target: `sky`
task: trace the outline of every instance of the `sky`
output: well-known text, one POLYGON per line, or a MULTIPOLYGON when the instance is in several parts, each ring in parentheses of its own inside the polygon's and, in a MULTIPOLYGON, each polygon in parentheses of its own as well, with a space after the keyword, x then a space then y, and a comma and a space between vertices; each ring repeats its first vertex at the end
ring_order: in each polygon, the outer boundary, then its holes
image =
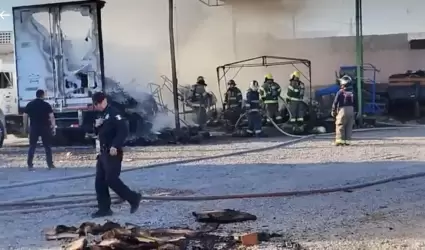
POLYGON ((0 18, 0 31, 12 31, 13 29, 12 14, 12 7, 15 6, 28 5, 37 4, 45 1, 31 0, 1 0, 0 3, 0 14, 3 10, 6 15, 9 15, 3 17, 4 19, 0 18))
POLYGON ((0 31, 12 31, 13 29, 12 14, 12 7, 19 6, 32 5, 49 3, 56 2, 63 2, 67 0, 1 0, 0 3, 0 13, 5 10, 5 14, 7 14, 10 16, 4 16, 4 19, 0 18, 0 31))
POLYGON ((1 17, 0 20, 0 31, 8 31, 13 29, 11 11, 11 0, 3 0, 1 4, 0 5, 0 13, 4 12, 5 15, 9 15, 7 16, 3 16, 3 20, 1 17))

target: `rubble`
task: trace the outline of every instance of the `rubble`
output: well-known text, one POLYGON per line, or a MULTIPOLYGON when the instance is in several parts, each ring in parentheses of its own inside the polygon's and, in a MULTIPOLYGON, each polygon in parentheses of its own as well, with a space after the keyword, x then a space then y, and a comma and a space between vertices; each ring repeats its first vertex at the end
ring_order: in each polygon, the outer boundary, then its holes
POLYGON ((212 249, 217 245, 221 245, 223 249, 230 249, 239 243, 234 237, 215 235, 207 231, 200 231, 184 228, 175 228, 145 229, 132 224, 127 224, 123 226, 108 220, 105 224, 101 225, 90 222, 86 222, 77 227, 61 225, 56 226, 53 230, 45 232, 46 240, 59 240, 68 243, 64 248, 70 250, 129 250, 136 249, 140 250, 163 249, 188 249, 189 245, 193 249, 212 249))
POLYGON ((163 249, 173 249, 177 250, 184 249, 195 249, 199 250, 220 249, 233 249, 237 246, 250 246, 258 244, 259 238, 257 233, 252 233, 249 241, 247 241, 248 237, 236 237, 233 235, 220 235, 214 232, 220 224, 225 223, 241 222, 249 220, 257 220, 256 216, 248 213, 228 209, 214 211, 198 212, 192 212, 198 222, 205 222, 206 225, 197 230, 186 228, 168 228, 150 229, 142 228, 136 225, 128 223, 123 226, 112 221, 108 221, 102 225, 91 222, 84 222, 78 227, 62 225, 58 225, 53 229, 45 232, 45 238, 49 241, 62 241, 68 243, 64 248, 70 250, 129 250, 136 249, 140 250, 163 249))
POLYGON ((160 103, 158 103, 153 94, 147 92, 143 89, 140 89, 140 85, 134 82, 127 84, 122 84, 111 78, 106 77, 105 82, 105 91, 111 104, 121 111, 125 116, 128 121, 130 134, 126 142, 126 146, 136 146, 163 145, 181 143, 200 143, 202 140, 210 137, 209 133, 200 129, 198 125, 190 125, 184 121, 178 135, 174 123, 175 116, 160 103))
POLYGON ((258 218, 256 216, 248 213, 229 209, 224 209, 222 210, 207 211, 201 212, 193 212, 192 214, 196 219, 197 222, 206 223, 217 223, 219 224, 232 223, 250 221, 254 221, 258 218))
POLYGON ((245 246, 253 246, 258 244, 259 243, 258 238, 258 234, 256 233, 247 233, 249 234, 245 234, 238 237, 239 241, 245 246))

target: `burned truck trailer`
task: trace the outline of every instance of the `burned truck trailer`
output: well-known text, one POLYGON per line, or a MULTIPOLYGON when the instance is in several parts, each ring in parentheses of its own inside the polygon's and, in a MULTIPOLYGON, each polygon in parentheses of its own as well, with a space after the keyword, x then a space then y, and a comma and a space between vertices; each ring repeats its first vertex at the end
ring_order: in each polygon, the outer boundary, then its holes
POLYGON ((169 111, 158 104, 152 93, 140 91, 142 85, 130 86, 126 84, 122 85, 110 77, 106 77, 105 72, 102 31, 102 23, 101 11, 105 4, 105 1, 89 0, 87 1, 70 2, 14 7, 13 11, 17 84, 17 114, 7 116, 7 131, 14 134, 22 133, 22 114, 26 105, 35 98, 35 94, 38 89, 44 90, 46 94, 45 100, 50 103, 54 111, 57 127, 56 131, 55 144, 71 144, 83 142, 91 142, 94 146, 93 131, 94 120, 99 114, 93 109, 91 97, 95 92, 103 91, 113 105, 122 111, 128 120, 130 133, 128 144, 135 145, 165 142, 175 142, 176 137, 188 142, 198 135, 198 128, 184 125, 184 135, 175 136, 174 125, 168 122, 169 111), (86 24, 86 29, 80 24, 86 24))
POLYGON ((57 137, 84 138, 86 133, 93 129, 93 120, 95 116, 95 111, 93 111, 91 97, 93 93, 104 90, 105 74, 102 41, 101 10, 106 2, 100 1, 80 1, 78 2, 68 2, 40 5, 13 7, 13 21, 14 27, 16 72, 17 78, 17 96, 18 114, 7 116, 9 131, 22 131, 22 114, 26 105, 35 98, 35 93, 39 88, 45 91, 45 100, 51 104, 56 118, 57 130, 57 137), (80 26, 84 22, 88 27, 80 26))

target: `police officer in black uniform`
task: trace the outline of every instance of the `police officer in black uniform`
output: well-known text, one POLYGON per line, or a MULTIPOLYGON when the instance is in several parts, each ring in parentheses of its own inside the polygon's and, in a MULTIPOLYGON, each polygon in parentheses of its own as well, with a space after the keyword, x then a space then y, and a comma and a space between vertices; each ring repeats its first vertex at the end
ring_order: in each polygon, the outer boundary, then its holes
POLYGON ((102 118, 96 119, 95 125, 100 145, 100 153, 97 157, 95 187, 98 204, 98 211, 92 214, 93 219, 94 218, 112 215, 111 204, 111 200, 109 192, 109 187, 119 196, 131 205, 130 213, 134 213, 138 210, 141 199, 141 194, 133 191, 123 183, 119 177, 121 172, 121 167, 123 156, 123 145, 128 134, 127 122, 123 118, 118 110, 108 104, 105 94, 100 91, 92 95, 93 104, 95 109, 102 112, 102 118))
POLYGON ((55 119, 53 110, 50 104, 45 101, 44 102, 45 92, 40 89, 36 91, 36 99, 28 103, 25 109, 23 116, 23 121, 24 129, 29 132, 29 147, 27 159, 28 169, 33 171, 33 160, 39 137, 41 137, 43 145, 45 149, 47 165, 49 169, 55 168, 53 162, 51 146, 52 138, 55 135, 56 127, 55 119))

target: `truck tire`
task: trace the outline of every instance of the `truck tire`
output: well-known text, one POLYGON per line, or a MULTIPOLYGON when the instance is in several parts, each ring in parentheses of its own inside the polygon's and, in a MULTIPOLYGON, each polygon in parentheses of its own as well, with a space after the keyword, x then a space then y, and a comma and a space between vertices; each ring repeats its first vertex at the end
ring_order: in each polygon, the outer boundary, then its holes
POLYGON ((6 134, 5 136, 5 131, 3 123, 0 120, 0 148, 4 147, 3 146, 4 141, 6 134))

